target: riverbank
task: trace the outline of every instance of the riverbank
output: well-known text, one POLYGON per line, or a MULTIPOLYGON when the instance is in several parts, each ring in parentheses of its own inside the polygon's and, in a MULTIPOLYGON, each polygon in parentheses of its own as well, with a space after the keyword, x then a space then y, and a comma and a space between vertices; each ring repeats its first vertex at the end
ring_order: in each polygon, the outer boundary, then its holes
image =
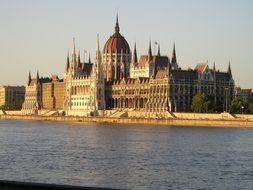
POLYGON ((133 124, 151 125, 174 126, 179 126, 202 127, 242 127, 253 128, 253 120, 244 119, 240 118, 228 119, 194 119, 172 118, 168 119, 154 118, 123 118, 101 117, 89 117, 67 116, 48 116, 28 115, 0 115, 0 119, 11 120, 27 120, 46 121, 67 122, 90 123, 104 123, 133 124))

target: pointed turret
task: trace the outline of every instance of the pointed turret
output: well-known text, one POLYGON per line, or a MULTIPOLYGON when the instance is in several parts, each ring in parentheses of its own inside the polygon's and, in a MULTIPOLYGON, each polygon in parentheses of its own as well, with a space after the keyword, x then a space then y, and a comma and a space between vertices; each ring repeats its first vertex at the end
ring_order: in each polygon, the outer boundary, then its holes
POLYGON ((158 44, 158 51, 157 56, 161 57, 160 56, 160 44, 158 44))
POLYGON ((171 60, 171 65, 172 69, 178 69, 177 59, 176 54, 175 45, 175 41, 173 45, 173 50, 171 60))
POLYGON ((214 61, 213 68, 213 72, 216 72, 215 62, 214 61))
POLYGON ((115 33, 119 33, 120 29, 118 19, 118 12, 116 18, 115 32, 115 33))
POLYGON ((97 34, 97 40, 96 49, 95 58, 93 66, 94 69, 93 70, 94 74, 98 75, 100 71, 101 73, 104 72, 100 70, 102 69, 101 66, 102 68, 101 63, 101 56, 99 44, 99 34, 97 34))
POLYGON ((230 59, 229 62, 227 73, 228 73, 231 78, 232 76, 232 71, 231 70, 230 59))
POLYGON ((75 44, 75 38, 73 36, 73 44, 72 55, 76 55, 75 44))
POLYGON ((171 61, 172 65, 173 64, 177 63, 176 52, 175 47, 175 43, 174 41, 173 50, 171 61))
POLYGON ((27 84, 28 86, 30 84, 31 80, 31 72, 29 71, 28 79, 27 84))
POLYGON ((136 47, 136 43, 135 41, 134 49, 133 58, 133 62, 134 64, 138 63, 137 52, 136 47))
POLYGON ((69 53, 68 51, 66 64, 65 68, 65 72, 68 72, 70 64, 69 61, 69 53))
POLYGON ((216 80, 216 70, 215 63, 214 61, 213 68, 213 76, 215 82, 216 80))
POLYGON ((72 63, 72 68, 74 68, 75 69, 77 64, 76 61, 76 56, 75 43, 75 38, 73 38, 73 43, 72 56, 71 65, 72 63))
POLYGON ((97 35, 97 41, 95 57, 93 66, 94 84, 94 109, 95 111, 100 110, 104 110, 105 106, 104 88, 104 83, 103 70, 103 66, 101 62, 101 54, 99 44, 99 35, 97 35))
POLYGON ((151 43, 151 39, 149 42, 148 58, 148 61, 151 61, 152 57, 151 43))
POLYGON ((90 52, 89 55, 88 63, 92 63, 91 62, 90 52))
POLYGON ((39 83, 39 71, 37 69, 36 82, 37 83, 39 83))
POLYGON ((78 50, 78 68, 81 68, 81 64, 80 55, 80 50, 78 50))

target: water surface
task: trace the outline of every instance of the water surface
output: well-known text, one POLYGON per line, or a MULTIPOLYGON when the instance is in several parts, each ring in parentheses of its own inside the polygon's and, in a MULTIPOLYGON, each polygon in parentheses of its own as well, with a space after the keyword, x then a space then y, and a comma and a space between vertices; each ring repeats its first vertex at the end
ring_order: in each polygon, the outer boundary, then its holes
POLYGON ((0 120, 0 179, 48 183, 117 188, 126 189, 249 189, 253 189, 253 129, 245 128, 204 128, 127 125, 75 124, 48 122, 0 120))

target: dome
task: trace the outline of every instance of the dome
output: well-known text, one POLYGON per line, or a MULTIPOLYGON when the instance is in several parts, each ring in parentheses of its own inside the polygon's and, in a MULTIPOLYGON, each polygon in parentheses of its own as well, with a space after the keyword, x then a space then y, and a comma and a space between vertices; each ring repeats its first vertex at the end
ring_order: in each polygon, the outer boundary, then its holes
POLYGON ((130 52, 129 44, 128 43, 125 39, 119 32, 118 16, 116 20, 115 32, 107 41, 104 46, 103 53, 121 53, 122 50, 124 54, 129 54, 130 52))

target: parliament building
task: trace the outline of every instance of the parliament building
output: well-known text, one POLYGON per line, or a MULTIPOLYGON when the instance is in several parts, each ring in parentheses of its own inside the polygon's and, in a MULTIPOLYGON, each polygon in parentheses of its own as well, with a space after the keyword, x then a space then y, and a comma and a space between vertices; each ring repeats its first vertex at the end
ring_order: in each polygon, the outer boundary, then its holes
POLYGON ((157 117, 166 118, 171 116, 173 112, 190 112, 192 99, 197 93, 205 93, 210 99, 217 111, 223 112, 234 96, 234 82, 229 61, 227 71, 223 72, 216 69, 215 64, 211 67, 206 63, 197 64, 195 68, 185 70, 181 68, 177 61, 176 51, 174 42, 171 59, 167 56, 160 54, 160 44, 157 52, 152 52, 150 41, 147 50, 147 54, 138 57, 136 43, 132 52, 127 41, 121 34, 117 16, 113 35, 108 38, 101 52, 98 36, 97 41, 95 56, 92 64, 90 57, 88 62, 81 61, 79 52, 77 53, 74 39, 71 55, 67 55, 67 59, 64 72, 64 77, 61 81, 56 75, 49 78, 39 78, 38 73, 36 79, 31 79, 31 75, 29 74, 25 98, 22 110, 24 114, 46 113, 46 111, 52 113, 60 111, 66 115, 73 116, 81 116, 136 117, 157 117))

